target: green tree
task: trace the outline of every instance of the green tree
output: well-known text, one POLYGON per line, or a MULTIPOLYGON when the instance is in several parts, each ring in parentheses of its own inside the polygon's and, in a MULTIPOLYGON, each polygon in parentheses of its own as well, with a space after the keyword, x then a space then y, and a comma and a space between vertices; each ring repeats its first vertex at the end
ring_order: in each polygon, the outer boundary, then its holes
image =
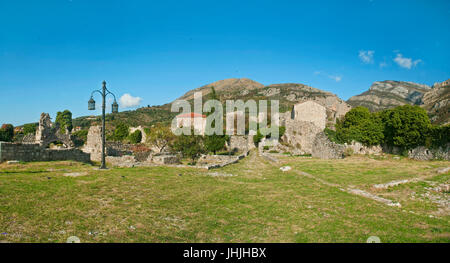
POLYGON ((265 137, 261 134, 260 130, 257 130, 256 136, 255 134, 253 137, 253 141, 256 146, 258 146, 259 142, 261 142, 261 140, 265 137))
POLYGON ((0 141, 10 142, 13 140, 14 136, 14 126, 11 124, 3 124, 0 129, 0 141))
POLYGON ((438 147, 447 145, 450 141, 450 123, 449 125, 441 126, 432 126, 429 130, 425 143, 425 146, 429 148, 438 148, 438 147))
POLYGON ((214 135, 205 136, 205 142, 204 142, 206 150, 214 153, 215 156, 216 152, 224 148, 226 140, 225 136, 224 135, 220 135, 212 134, 214 135))
POLYGON ((65 110, 62 112, 57 112, 57 115, 55 121, 58 125, 59 124, 60 130, 63 134, 64 133, 66 129, 70 132, 71 132, 73 127, 72 120, 72 114, 69 110, 65 110))
POLYGON ((137 130, 135 131, 128 136, 129 141, 133 144, 136 144, 141 142, 142 138, 142 132, 139 130, 137 130))
POLYGON ((129 126, 124 123, 119 123, 116 127, 114 131, 114 135, 113 136, 114 140, 118 141, 122 141, 128 137, 129 133, 129 126))
POLYGON ((73 140, 76 147, 78 147, 83 146, 86 142, 87 140, 88 130, 79 130, 79 131, 72 133, 72 140, 73 140))
POLYGON ((349 143, 354 140, 360 142, 365 145, 368 146, 380 144, 383 142, 384 136, 383 130, 384 130, 382 119, 377 115, 379 114, 371 113, 366 107, 357 107, 352 109, 344 116, 343 120, 339 120, 336 125, 336 137, 337 141, 345 142, 349 143))
POLYGON ((174 141, 175 137, 170 128, 159 123, 155 125, 155 126, 151 128, 147 134, 147 140, 146 142, 154 146, 161 152, 174 141))
POLYGON ((28 123, 30 124, 25 124, 23 127, 23 131, 24 135, 31 134, 35 134, 37 125, 36 123, 28 123))
POLYGON ((403 105, 395 108, 383 111, 380 115, 385 127, 384 132, 385 140, 387 144, 399 147, 405 149, 405 150, 413 148, 420 145, 425 145, 426 137, 430 134, 430 130, 432 127, 428 116, 425 110, 419 106, 403 105))
POLYGON ((210 99, 212 100, 219 100, 214 87, 212 86, 211 87, 210 99))
POLYGON ((174 150, 183 154, 183 156, 190 158, 193 162, 201 155, 199 154, 205 153, 205 150, 203 142, 203 138, 202 136, 194 135, 187 135, 181 134, 183 135, 177 136, 173 143, 172 148, 174 150))

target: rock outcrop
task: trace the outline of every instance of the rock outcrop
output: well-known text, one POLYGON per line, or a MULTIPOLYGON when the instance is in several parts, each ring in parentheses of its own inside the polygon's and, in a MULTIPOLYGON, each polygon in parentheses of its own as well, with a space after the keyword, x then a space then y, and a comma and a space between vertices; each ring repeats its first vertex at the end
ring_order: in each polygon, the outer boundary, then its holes
POLYGON ((450 78, 449 80, 439 83, 434 84, 431 90, 424 94, 423 99, 423 107, 428 111, 430 118, 433 123, 437 123, 445 125, 450 123, 450 78))
POLYGON ((199 88, 190 91, 178 99, 183 100, 189 100, 193 99, 194 93, 197 92, 202 92, 203 96, 205 96, 211 92, 211 87, 213 87, 217 93, 226 93, 231 94, 235 92, 240 93, 251 90, 258 89, 264 87, 264 85, 255 81, 245 78, 237 79, 239 78, 233 78, 227 79, 217 81, 213 83, 205 85, 199 88))
POLYGON ((372 111, 378 111, 406 104, 415 105, 419 105, 424 104, 422 100, 425 93, 431 90, 431 87, 421 84, 411 82, 393 81, 390 80, 386 81, 374 82, 368 91, 350 98, 347 103, 354 107, 359 106, 363 106, 368 108, 372 111))

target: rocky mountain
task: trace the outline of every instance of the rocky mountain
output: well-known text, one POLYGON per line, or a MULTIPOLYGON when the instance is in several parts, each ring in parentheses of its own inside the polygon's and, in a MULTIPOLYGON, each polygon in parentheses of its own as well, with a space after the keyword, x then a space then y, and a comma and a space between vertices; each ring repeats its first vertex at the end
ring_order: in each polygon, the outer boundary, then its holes
POLYGON ((281 113, 290 112, 294 105, 301 102, 312 100, 326 107, 329 120, 334 122, 336 118, 344 115, 351 107, 344 101, 332 93, 321 90, 302 84, 295 83, 273 84, 267 86, 249 79, 225 79, 201 87, 190 91, 178 99, 192 100, 195 92, 201 91, 205 101, 205 96, 211 92, 211 87, 214 87, 217 95, 222 102, 231 99, 240 99, 244 101, 252 99, 257 101, 262 100, 279 100, 280 110, 281 113))
MULTIPOLYGON (((199 91, 203 92, 203 101, 207 100, 213 86, 217 95, 222 102, 229 99, 240 99, 246 101, 252 99, 257 101, 262 100, 279 100, 281 118, 287 118, 294 105, 305 101, 312 100, 324 106, 327 110, 328 124, 334 123, 336 119, 343 116, 353 106, 364 106, 374 111, 380 110, 406 104, 420 105, 428 111, 433 122, 437 124, 449 123, 450 115, 449 110, 450 80, 430 86, 410 82, 390 81, 375 82, 368 91, 351 98, 346 102, 334 94, 302 84, 295 83, 273 84, 267 86, 252 80, 244 78, 239 79, 233 78, 214 82, 190 91, 179 98, 191 101, 195 92, 199 91)), ((170 112, 171 103, 159 106, 145 107, 130 111, 124 111, 113 115, 107 114, 107 124, 114 126, 121 121, 133 126, 143 125, 148 126, 160 122, 168 124, 176 114, 170 112)), ((74 119, 74 127, 88 128, 91 124, 100 123, 100 116, 87 116, 74 119)))
MULTIPOLYGON (((351 107, 344 101, 332 93, 321 90, 302 84, 291 83, 281 84, 274 84, 266 86, 262 84, 252 80, 244 78, 239 79, 234 78, 217 81, 187 92, 178 99, 192 101, 195 92, 201 91, 203 95, 203 101, 207 100, 212 86, 214 88, 218 97, 223 103, 227 100, 232 99, 240 99, 244 101, 252 99, 257 101, 262 100, 279 100, 280 112, 288 116, 294 105, 303 101, 313 100, 326 107, 328 119, 331 123, 335 121, 337 117, 343 116, 351 107)), ((114 126, 122 122, 126 123, 131 126, 139 126, 137 125, 150 126, 159 122, 169 124, 176 114, 170 112, 171 103, 159 106, 144 107, 134 110, 121 112, 107 115, 107 126, 114 126)), ((85 129, 92 125, 99 124, 101 120, 101 116, 85 116, 74 119, 73 123, 74 127, 79 127, 85 129)))
POLYGON ((179 99, 185 100, 189 100, 193 99, 194 93, 202 91, 203 97, 211 92, 211 87, 214 87, 216 93, 225 94, 232 94, 237 91, 238 92, 245 90, 253 90, 262 88, 264 85, 255 81, 245 78, 237 79, 239 78, 233 78, 227 79, 217 81, 189 91, 181 97, 179 99))
POLYGON ((406 104, 415 105, 421 105, 424 94, 431 90, 429 86, 411 82, 393 81, 389 80, 387 81, 374 82, 368 91, 350 98, 347 103, 354 107, 359 106, 363 106, 368 108, 372 111, 377 111, 406 104))
POLYGON ((450 78, 449 80, 439 83, 434 84, 431 90, 424 94, 423 99, 423 107, 427 110, 432 122, 442 124, 449 124, 450 122, 450 78))

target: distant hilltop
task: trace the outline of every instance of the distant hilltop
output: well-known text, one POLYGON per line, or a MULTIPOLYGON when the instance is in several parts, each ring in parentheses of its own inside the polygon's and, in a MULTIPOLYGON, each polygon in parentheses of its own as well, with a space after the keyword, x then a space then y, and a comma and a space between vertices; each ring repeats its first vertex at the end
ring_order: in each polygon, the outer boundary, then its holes
MULTIPOLYGON (((204 101, 208 99, 213 86, 220 101, 239 99, 246 101, 252 99, 257 101, 262 100, 279 100, 280 113, 290 112, 295 104, 307 101, 314 101, 326 108, 327 112, 327 118, 332 122, 341 117, 352 107, 361 106, 367 107, 372 111, 378 111, 406 104, 419 105, 428 111, 430 118, 434 124, 445 124, 450 123, 450 113, 449 97, 450 91, 450 79, 441 83, 437 83, 431 87, 426 85, 409 82, 389 80, 383 81, 377 81, 372 84, 368 91, 352 97, 346 102, 333 93, 322 90, 300 83, 288 83, 264 85, 248 78, 231 78, 217 81, 186 92, 186 93, 178 99, 193 100, 194 92, 202 91, 204 101)), ((111 117, 112 125, 116 122, 124 122, 131 126, 137 126, 143 123, 150 125, 157 123, 170 123, 176 114, 170 112, 170 103, 161 106, 143 107, 136 110, 120 112, 111 117)), ((88 127, 93 123, 101 121, 98 117, 87 116, 74 119, 74 126, 88 127)))

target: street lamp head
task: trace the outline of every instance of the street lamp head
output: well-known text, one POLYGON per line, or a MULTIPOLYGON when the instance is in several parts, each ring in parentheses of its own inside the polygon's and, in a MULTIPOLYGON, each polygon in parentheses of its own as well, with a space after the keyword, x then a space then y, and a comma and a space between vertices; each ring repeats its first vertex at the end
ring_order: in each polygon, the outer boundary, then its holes
POLYGON ((95 102, 92 96, 88 102, 88 110, 95 110, 95 102))
POLYGON ((118 113, 118 106, 119 108, 117 101, 116 103, 115 99, 112 105, 112 113, 118 113))
POLYGON ((105 86, 106 88, 106 81, 105 80, 102 82, 104 88, 105 86))

